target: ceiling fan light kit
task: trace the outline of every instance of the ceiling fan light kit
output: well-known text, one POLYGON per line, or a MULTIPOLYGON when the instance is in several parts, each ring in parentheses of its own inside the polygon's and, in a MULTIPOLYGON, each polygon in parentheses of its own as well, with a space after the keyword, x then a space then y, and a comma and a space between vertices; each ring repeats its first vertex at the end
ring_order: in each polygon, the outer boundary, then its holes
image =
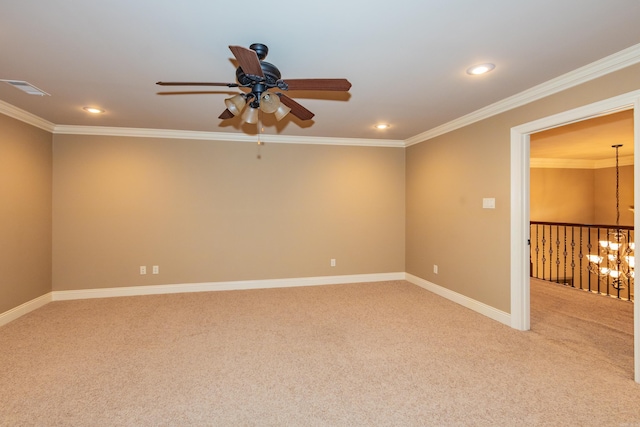
POLYGON ((280 71, 275 65, 264 61, 268 53, 268 47, 260 43, 253 43, 249 49, 239 46, 228 46, 239 64, 236 70, 236 83, 194 82, 156 82, 159 86, 223 86, 248 88, 249 92, 239 94, 225 100, 226 110, 218 117, 224 120, 240 115, 244 122, 254 124, 258 122, 259 111, 274 115, 278 121, 290 113, 302 120, 310 120, 314 114, 282 92, 277 91, 299 90, 316 91, 348 91, 352 84, 346 79, 282 79, 280 71))
POLYGON ((275 117, 279 121, 287 115, 292 110, 281 102, 280 103, 277 109, 274 113, 275 117))
POLYGON ((244 112, 241 117, 242 117, 243 121, 250 124, 257 124, 259 115, 259 109, 252 106, 249 106, 244 112))
POLYGON ((269 92, 264 92, 261 96, 260 104, 260 108, 263 112, 268 113, 275 113, 280 105, 281 104, 280 99, 278 96, 269 92))
POLYGON ((225 104, 227 108, 234 116, 239 114, 244 108, 246 104, 246 100, 242 93, 229 98, 225 99, 225 104))

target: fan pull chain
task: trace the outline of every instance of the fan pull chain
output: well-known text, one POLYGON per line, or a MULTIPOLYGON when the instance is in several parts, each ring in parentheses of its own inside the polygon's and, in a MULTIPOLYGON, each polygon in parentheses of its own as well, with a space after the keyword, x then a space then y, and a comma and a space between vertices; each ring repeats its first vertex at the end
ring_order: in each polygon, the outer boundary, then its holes
POLYGON ((258 150, 257 156, 258 161, 262 158, 261 153, 261 148, 264 144, 264 143, 261 139, 262 132, 264 131, 264 128, 262 124, 261 117, 262 112, 260 110, 259 114, 258 125, 259 132, 258 133, 258 138, 257 145, 258 145, 257 152, 258 150))

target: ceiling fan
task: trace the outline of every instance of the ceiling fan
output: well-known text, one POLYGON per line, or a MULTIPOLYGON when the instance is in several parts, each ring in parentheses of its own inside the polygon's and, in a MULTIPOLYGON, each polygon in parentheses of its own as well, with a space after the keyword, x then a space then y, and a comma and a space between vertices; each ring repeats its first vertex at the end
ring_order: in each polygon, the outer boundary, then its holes
POLYGON ((273 113, 278 121, 290 113, 302 120, 310 120, 314 114, 288 96, 278 90, 284 91, 293 90, 328 91, 348 91, 352 84, 346 79, 282 79, 281 74, 276 66, 264 60, 268 53, 268 48, 265 44, 255 43, 248 48, 240 46, 229 46, 239 65, 236 71, 237 83, 195 82, 156 82, 162 86, 219 86, 247 88, 251 91, 241 93, 225 100, 226 109, 220 114, 219 119, 228 119, 242 113, 242 119, 246 122, 252 124, 257 123, 259 110, 268 113, 273 113))

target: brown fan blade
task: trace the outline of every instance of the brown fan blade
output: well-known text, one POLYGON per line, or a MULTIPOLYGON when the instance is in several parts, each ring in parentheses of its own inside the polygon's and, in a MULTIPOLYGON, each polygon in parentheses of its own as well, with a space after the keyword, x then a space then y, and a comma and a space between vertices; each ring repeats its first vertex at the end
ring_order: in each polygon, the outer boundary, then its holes
POLYGON ((351 87, 351 83, 346 79, 287 79, 283 81, 288 85, 288 90, 308 90, 331 91, 348 91, 351 87))
POLYGON ((278 93, 279 96, 282 103, 289 107, 291 110, 290 112, 297 117, 302 120, 309 120, 314 117, 315 114, 310 111, 295 101, 284 94, 278 93))
POLYGON ((255 51, 241 46, 229 46, 229 47, 245 74, 249 74, 264 77, 264 75, 261 66, 260 61, 255 51))
POLYGON ((164 82, 160 81, 155 84, 163 86, 217 86, 236 87, 240 86, 236 83, 227 83, 205 82, 164 82))
POLYGON ((228 109, 225 109, 220 115, 218 118, 223 120, 228 119, 235 117, 228 109))

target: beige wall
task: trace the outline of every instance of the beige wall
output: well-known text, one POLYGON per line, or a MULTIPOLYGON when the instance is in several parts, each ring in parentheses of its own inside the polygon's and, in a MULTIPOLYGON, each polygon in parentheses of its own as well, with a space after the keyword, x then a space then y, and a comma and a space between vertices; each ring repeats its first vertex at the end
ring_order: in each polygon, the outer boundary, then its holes
POLYGON ((530 168, 530 219, 533 221, 560 222, 586 224, 594 224, 595 213, 594 208, 594 181, 595 169, 530 168))
POLYGON ((404 148, 393 148, 276 144, 268 144, 262 148, 262 160, 256 159, 257 144, 249 143, 116 137, 56 135, 54 139, 54 179, 53 290, 64 290, 162 284, 172 284, 397 272, 404 271, 404 148), (142 265, 160 265, 160 274, 141 276, 138 269, 142 265), (330 258, 337 259, 337 267, 330 267, 330 258))
MULTIPOLYGON (((615 168, 585 169, 571 169, 531 168, 530 173, 530 217, 532 221, 564 222, 586 224, 615 225, 616 221, 616 201, 615 197, 616 177, 615 168)), ((633 212, 628 209, 633 203, 634 184, 633 179, 633 166, 621 166, 619 170, 620 204, 620 224, 633 226, 633 212)))
POLYGON ((52 202, 51 193, 52 151, 51 134, 19 121, 0 114, 0 313, 51 292, 51 210, 52 202))
POLYGON ((526 105, 409 147, 406 152, 407 176, 407 212, 406 271, 412 274, 506 312, 510 312, 510 133, 512 127, 617 95, 640 89, 640 65, 635 65, 526 105), (496 210, 481 209, 483 197, 496 197, 496 210), (439 264, 439 274, 433 274, 433 264, 439 264))
POLYGON ((509 288, 504 292, 499 292, 509 280, 509 160, 508 139, 506 149, 498 143, 502 138, 503 129, 494 125, 493 120, 488 120, 407 148, 407 230, 406 271, 412 274, 471 298, 508 311, 509 307, 509 288), (482 198, 496 198, 496 209, 482 209, 482 198), (438 265, 438 274, 433 273, 433 264, 438 265))

